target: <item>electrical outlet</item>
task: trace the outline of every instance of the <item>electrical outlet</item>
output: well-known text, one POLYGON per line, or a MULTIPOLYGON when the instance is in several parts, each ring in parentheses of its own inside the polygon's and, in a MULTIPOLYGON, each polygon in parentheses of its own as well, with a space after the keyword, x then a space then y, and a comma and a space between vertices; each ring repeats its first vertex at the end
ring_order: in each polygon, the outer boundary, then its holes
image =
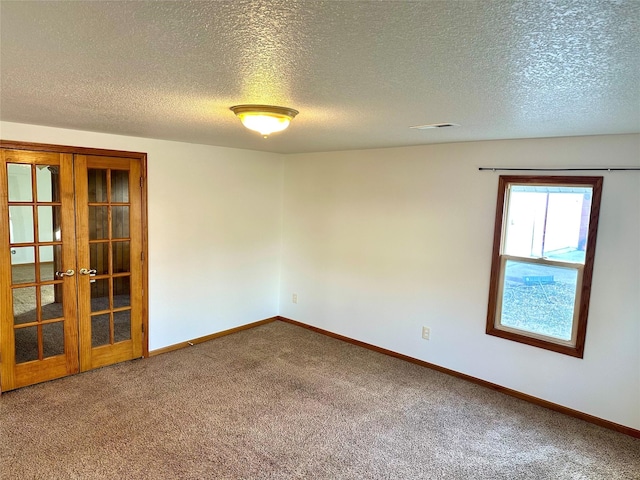
POLYGON ((430 328, 423 326, 422 329, 422 338, 426 340, 430 340, 430 328))
POLYGON ((295 292, 293 295, 292 293, 292 303, 297 304, 298 302, 298 296, 295 292))

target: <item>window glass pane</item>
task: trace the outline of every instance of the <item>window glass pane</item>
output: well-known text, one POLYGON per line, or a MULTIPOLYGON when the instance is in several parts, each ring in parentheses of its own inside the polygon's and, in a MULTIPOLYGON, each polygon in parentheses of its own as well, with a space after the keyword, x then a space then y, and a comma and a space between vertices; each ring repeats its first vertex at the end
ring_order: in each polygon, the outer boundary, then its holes
POLYGON ((59 196, 59 174, 58 176, 59 166, 52 166, 38 165, 36 169, 36 177, 37 199, 38 202, 56 202, 60 201, 59 196))
POLYGON ((10 206, 9 209, 10 235, 10 243, 29 243, 34 241, 34 229, 33 208, 30 206, 10 206))
POLYGON ((111 170, 111 202, 120 202, 127 203, 129 200, 129 172, 120 170, 111 170))
POLYGON ((7 164, 8 182, 8 198, 9 202, 32 202, 31 166, 24 164, 7 164))
POLYGON ((578 269, 552 266, 507 260, 503 282, 503 291, 501 307, 501 325, 555 338, 568 341, 572 339, 572 332, 578 273, 578 269))
POLYGON ((510 189, 504 248, 504 253, 508 255, 537 258, 545 257, 568 262, 584 263, 588 231, 592 191, 591 187, 512 185, 510 189))
POLYGON ((107 170, 101 169, 88 169, 87 175, 88 177, 88 202, 107 202, 107 170))

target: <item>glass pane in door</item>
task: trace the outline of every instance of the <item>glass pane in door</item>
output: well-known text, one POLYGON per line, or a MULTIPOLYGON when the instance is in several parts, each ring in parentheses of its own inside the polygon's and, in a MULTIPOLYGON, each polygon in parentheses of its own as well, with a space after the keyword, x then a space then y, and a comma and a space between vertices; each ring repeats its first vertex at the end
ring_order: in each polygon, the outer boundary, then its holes
POLYGON ((130 290, 130 277, 117 277, 113 279, 114 291, 114 308, 126 307, 131 305, 130 290))
POLYGON ((39 242, 52 242, 61 240, 61 231, 59 225, 59 220, 61 216, 60 206, 38 206, 37 213, 38 211, 38 238, 39 242))
POLYGON ((125 170, 111 170, 111 203, 129 203, 129 172, 125 170))
POLYGON ((10 164, 7 165, 8 183, 8 198, 9 202, 32 202, 33 198, 32 193, 32 182, 31 175, 32 169, 31 165, 25 164, 10 164))
POLYGON ((51 285, 44 285, 40 286, 41 308, 41 320, 48 320, 60 318, 64 317, 63 310, 63 302, 62 295, 56 295, 56 287, 61 285, 49 284, 51 285))
POLYGON ((110 313, 91 316, 91 334, 92 347, 96 347, 110 344, 110 313))
POLYGON ((109 234, 108 223, 108 206, 89 206, 89 239, 92 240, 107 239, 109 234))
POLYGON ((114 341, 115 343, 132 339, 131 338, 131 310, 118 311, 114 312, 114 341))
POLYGON ((10 243, 30 243, 34 241, 34 229, 33 206, 9 206, 10 238, 10 243))
POLYGON ((107 170, 103 169, 88 169, 87 173, 88 179, 88 202, 93 203, 107 202, 107 170))
POLYGON ((43 282, 58 280, 55 276, 55 271, 62 271, 62 245, 48 245, 39 247, 40 273, 40 281, 43 282))
POLYGON ((37 321, 36 287, 26 287, 22 288, 14 288, 12 291, 14 325, 23 324, 37 321))
POLYGON ((49 323, 42 325, 43 349, 43 358, 46 358, 59 355, 64 354, 64 325, 62 321, 61 322, 49 323))
POLYGON ((36 186, 37 202, 60 202, 59 187, 59 167, 57 166, 38 165, 36 168, 36 186))
POLYGON ((36 282, 35 261, 35 248, 30 246, 31 247, 15 247, 11 248, 12 278, 12 283, 15 285, 19 284, 32 283, 36 282))
POLYGON ((112 242, 113 264, 113 273, 130 273, 130 241, 125 241, 123 242, 112 242))
POLYGON ((90 291, 91 293, 91 312, 105 311, 110 309, 110 282, 108 278, 106 279, 99 279, 92 283, 90 291))
POLYGON ((16 364, 37 360, 39 359, 38 344, 39 344, 38 335, 38 326, 30 326, 32 327, 16 328, 15 331, 15 360, 16 364))
POLYGON ((92 243, 89 245, 90 267, 91 269, 95 269, 97 275, 109 274, 109 243, 92 243))
POLYGON ((129 206, 111 206, 112 212, 112 238, 129 238, 129 206))

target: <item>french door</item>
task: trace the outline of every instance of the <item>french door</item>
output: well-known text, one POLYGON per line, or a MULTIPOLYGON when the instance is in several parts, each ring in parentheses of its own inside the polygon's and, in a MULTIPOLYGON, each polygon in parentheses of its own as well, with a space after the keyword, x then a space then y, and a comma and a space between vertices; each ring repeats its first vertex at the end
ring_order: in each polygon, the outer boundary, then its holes
POLYGON ((0 272, 0 385, 4 391, 139 357, 145 352, 143 330, 143 216, 142 163, 140 158, 132 158, 2 149, 0 216, 0 272))

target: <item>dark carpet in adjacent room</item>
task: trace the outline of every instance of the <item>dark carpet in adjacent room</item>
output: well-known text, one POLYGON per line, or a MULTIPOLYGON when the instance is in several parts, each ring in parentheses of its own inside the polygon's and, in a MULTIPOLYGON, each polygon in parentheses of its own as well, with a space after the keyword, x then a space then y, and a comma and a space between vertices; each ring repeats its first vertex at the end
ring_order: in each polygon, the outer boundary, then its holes
POLYGON ((481 479, 640 479, 640 440, 566 416, 453 377, 278 321, 174 352, 101 369, 3 394, 0 398, 0 477, 4 479, 481 479))

